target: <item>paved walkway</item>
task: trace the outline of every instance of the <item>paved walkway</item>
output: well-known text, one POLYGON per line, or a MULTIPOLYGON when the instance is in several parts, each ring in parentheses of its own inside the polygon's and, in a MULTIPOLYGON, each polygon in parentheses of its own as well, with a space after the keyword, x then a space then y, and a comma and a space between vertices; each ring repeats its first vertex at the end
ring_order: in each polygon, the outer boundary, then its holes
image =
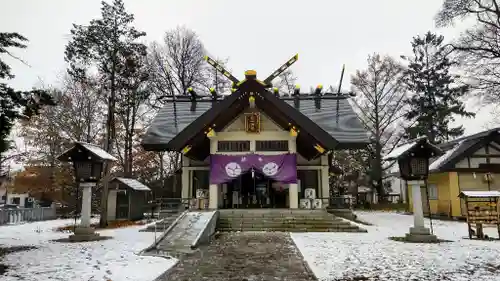
POLYGON ((306 266, 288 233, 271 232, 267 233, 242 232, 238 233, 228 233, 222 234, 209 245, 202 248, 195 253, 182 257, 177 265, 158 280, 197 281, 203 280, 210 281, 274 281, 278 280, 297 281, 312 281, 316 279, 306 266))

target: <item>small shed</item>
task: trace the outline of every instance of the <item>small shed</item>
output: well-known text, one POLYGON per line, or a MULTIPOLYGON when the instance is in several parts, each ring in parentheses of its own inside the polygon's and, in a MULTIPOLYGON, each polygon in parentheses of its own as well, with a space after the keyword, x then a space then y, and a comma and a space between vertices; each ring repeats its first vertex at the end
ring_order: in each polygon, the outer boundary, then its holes
POLYGON ((147 198, 150 188, 135 179, 120 177, 116 177, 110 182, 110 186, 108 198, 108 220, 139 220, 144 217, 144 213, 147 207, 147 198))
POLYGON ((462 191, 458 196, 465 201, 467 223, 468 225, 469 238, 472 239, 474 235, 479 239, 485 239, 489 238, 484 233, 483 229, 484 225, 495 225, 500 239, 500 216, 498 203, 500 198, 500 191, 462 191), (472 228, 475 227, 475 230, 472 228))

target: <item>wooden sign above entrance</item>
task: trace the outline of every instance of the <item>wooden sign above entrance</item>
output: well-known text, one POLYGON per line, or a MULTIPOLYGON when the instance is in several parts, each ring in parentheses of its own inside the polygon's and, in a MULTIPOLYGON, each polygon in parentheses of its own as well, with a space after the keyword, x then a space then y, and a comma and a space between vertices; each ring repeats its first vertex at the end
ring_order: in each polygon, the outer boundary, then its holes
POLYGON ((260 125, 261 125, 260 118, 260 113, 258 112, 254 112, 252 113, 245 113, 245 131, 248 133, 260 133, 261 130, 260 125))

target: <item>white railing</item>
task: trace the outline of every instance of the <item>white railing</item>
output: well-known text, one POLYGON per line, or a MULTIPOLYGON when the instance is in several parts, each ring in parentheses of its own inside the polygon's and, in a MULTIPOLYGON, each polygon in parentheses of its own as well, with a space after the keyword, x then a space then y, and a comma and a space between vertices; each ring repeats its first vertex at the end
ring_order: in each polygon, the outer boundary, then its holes
POLYGON ((16 224, 24 222, 37 221, 50 220, 56 218, 56 207, 39 207, 37 208, 30 208, 8 209, 0 209, 0 225, 11 224, 16 224))

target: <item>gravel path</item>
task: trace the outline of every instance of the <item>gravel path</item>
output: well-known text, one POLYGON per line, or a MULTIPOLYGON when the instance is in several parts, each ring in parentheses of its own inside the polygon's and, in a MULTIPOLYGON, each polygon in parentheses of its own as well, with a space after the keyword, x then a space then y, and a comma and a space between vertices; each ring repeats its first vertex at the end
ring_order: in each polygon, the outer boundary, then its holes
POLYGON ((237 233, 223 233, 207 246, 200 248, 197 252, 181 257, 178 264, 158 280, 165 281, 169 280, 184 281, 198 281, 202 280, 209 281, 271 281, 281 280, 294 281, 311 281, 316 279, 306 266, 288 233, 271 232, 267 233, 257 232, 241 232, 237 233))

